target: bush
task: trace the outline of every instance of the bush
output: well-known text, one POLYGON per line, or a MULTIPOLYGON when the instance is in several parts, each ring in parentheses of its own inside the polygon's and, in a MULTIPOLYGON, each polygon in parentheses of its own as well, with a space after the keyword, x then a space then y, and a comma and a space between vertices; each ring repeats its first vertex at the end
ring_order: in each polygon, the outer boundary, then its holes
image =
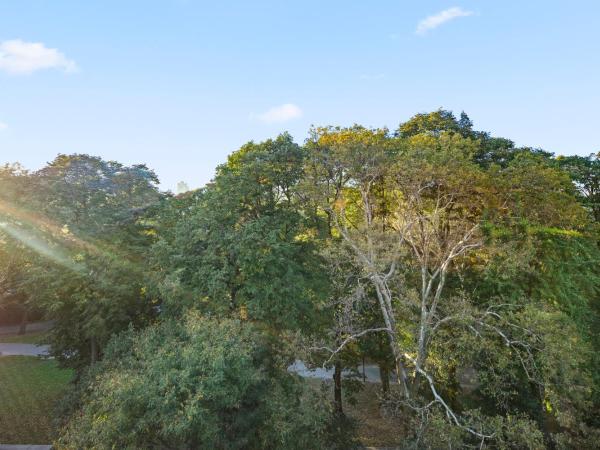
POLYGON ((308 389, 302 380, 274 362, 267 345, 249 324, 231 320, 218 321, 191 315, 183 324, 168 322, 150 327, 140 332, 129 331, 112 340, 103 360, 82 381, 86 387, 79 405, 64 428, 56 448, 194 449, 199 448, 230 449, 315 449, 332 447, 332 433, 338 433, 331 407, 318 393, 308 389))

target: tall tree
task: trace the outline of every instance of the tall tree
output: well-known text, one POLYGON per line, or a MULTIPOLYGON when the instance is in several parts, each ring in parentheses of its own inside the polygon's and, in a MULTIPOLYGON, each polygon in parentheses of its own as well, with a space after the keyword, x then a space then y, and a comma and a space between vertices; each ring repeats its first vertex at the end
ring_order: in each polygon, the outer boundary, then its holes
POLYGON ((9 223, 5 228, 12 238, 18 240, 30 249, 33 258, 25 287, 34 303, 45 310, 49 318, 55 320, 52 351, 61 362, 77 367, 99 360, 103 346, 113 333, 125 328, 132 322, 142 321, 151 313, 151 306, 145 297, 143 269, 144 252, 149 242, 141 217, 145 209, 159 199, 156 175, 144 166, 126 166, 86 155, 59 155, 54 161, 39 171, 27 176, 27 193, 19 204, 14 202, 5 209, 9 223))
POLYGON ((321 167, 309 182, 314 198, 331 217, 336 232, 352 252, 360 271, 356 276, 367 280, 376 294, 381 314, 381 325, 361 330, 347 337, 333 353, 341 351, 345 345, 370 333, 382 333, 386 335, 398 378, 401 399, 399 403, 416 413, 439 407, 452 424, 478 440, 490 439, 495 435, 487 418, 487 425, 461 417, 453 405, 448 391, 447 374, 453 369, 445 365, 448 357, 440 352, 453 348, 454 359, 463 352, 471 353, 475 348, 500 343, 520 358, 520 371, 533 377, 534 357, 532 350, 537 334, 517 324, 517 317, 507 311, 499 311, 500 303, 490 299, 483 305, 451 289, 448 280, 459 277, 461 268, 485 242, 484 222, 506 214, 509 192, 496 188, 489 178, 492 174, 474 162, 473 156, 478 150, 478 142, 454 132, 420 133, 408 137, 392 138, 383 130, 371 130, 355 127, 350 129, 321 129, 314 133, 310 148, 314 164, 321 167), (463 330, 449 342, 449 330, 463 330), (451 345, 468 337, 469 345, 451 345), (514 330, 526 330, 522 336, 514 330))
POLYGON ((316 312, 324 301, 325 281, 321 273, 321 261, 316 254, 309 224, 299 211, 294 191, 302 173, 303 150, 286 134, 259 144, 249 143, 230 156, 227 163, 219 167, 215 179, 202 191, 194 195, 195 201, 176 224, 172 231, 159 240, 155 247, 157 269, 166 275, 158 288, 165 300, 164 308, 174 314, 188 308, 195 308, 208 313, 224 314, 266 324, 275 331, 305 328, 309 329, 317 317, 316 312))
POLYGON ((17 240, 12 239, 8 232, 12 215, 18 210, 18 205, 23 204, 23 199, 27 191, 28 172, 18 164, 8 164, 0 168, 0 309, 4 318, 11 318, 14 322, 16 314, 20 315, 20 334, 25 333, 29 314, 32 308, 23 286, 25 280, 28 263, 26 246, 17 240))

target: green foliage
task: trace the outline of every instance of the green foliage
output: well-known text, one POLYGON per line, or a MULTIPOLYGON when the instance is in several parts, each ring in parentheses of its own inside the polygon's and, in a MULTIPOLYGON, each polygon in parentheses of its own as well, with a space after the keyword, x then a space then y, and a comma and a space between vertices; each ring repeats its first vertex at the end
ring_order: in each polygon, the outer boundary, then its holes
POLYGON ((274 363, 263 338, 251 327, 238 321, 208 319, 192 314, 180 323, 169 321, 146 329, 140 333, 128 332, 113 340, 100 366, 87 375, 91 384, 86 390, 83 407, 74 414, 56 448, 151 448, 280 449, 328 448, 327 434, 332 420, 331 410, 315 392, 310 390, 293 375, 274 363))
POLYGON ((144 296, 144 266, 142 262, 150 241, 145 226, 140 220, 143 210, 159 198, 156 176, 144 166, 126 166, 86 155, 59 155, 54 161, 39 171, 31 174, 11 171, 11 179, 17 179, 20 194, 12 193, 3 200, 1 212, 4 220, 2 230, 6 241, 18 249, 27 272, 20 271, 21 277, 19 288, 33 305, 44 310, 48 318, 56 321, 52 336, 52 352, 62 363, 74 367, 81 367, 101 357, 102 347, 111 335, 124 329, 131 323, 139 324, 152 315, 151 305, 144 296))
POLYGON ((506 304, 513 322, 535 334, 537 340, 532 347, 535 360, 536 379, 540 380, 540 385, 532 384, 513 355, 502 351, 501 342, 482 351, 476 358, 479 367, 482 395, 494 398, 494 404, 508 410, 515 408, 530 413, 544 428, 562 427, 563 432, 575 439, 582 434, 581 428, 597 422, 597 414, 588 412, 597 410, 600 383, 598 349, 600 274, 597 262, 600 257, 600 251, 593 238, 580 232, 537 226, 525 226, 512 229, 494 229, 485 251, 479 254, 480 259, 471 269, 483 268, 479 274, 465 274, 462 288, 476 293, 479 303, 488 304, 492 298, 506 304))
POLYGON ((495 417, 484 416, 477 410, 466 411, 464 415, 470 423, 475 423, 478 430, 492 437, 481 441, 465 430, 447 422, 441 409, 435 408, 425 416, 414 421, 412 425, 412 432, 405 448, 416 449, 425 449, 432 450, 444 448, 473 448, 503 450, 521 449, 526 450, 542 450, 546 448, 544 442, 543 435, 534 422, 522 415, 493 416, 495 417))
POLYGON ((430 134, 438 137, 441 133, 448 132, 459 133, 465 137, 469 136, 473 133, 472 129, 473 125, 468 116, 463 112, 458 120, 451 111, 439 109, 430 113, 419 113, 406 122, 402 123, 397 130, 397 134, 402 137, 409 137, 421 134, 430 134))
MULTIPOLYGON (((0 307, 29 311, 40 307, 56 324, 51 336, 52 352, 62 364, 78 368, 79 377, 64 404, 68 413, 58 448, 350 448, 354 443, 347 419, 285 368, 296 355, 289 351, 291 337, 318 339, 325 348, 348 344, 334 356, 312 353, 313 362, 329 361, 339 369, 355 367, 363 355, 386 370, 409 359, 425 344, 422 365, 461 422, 494 437, 484 440, 484 448, 589 448, 597 442, 600 419, 600 250, 598 246, 598 157, 558 157, 539 149, 516 147, 512 141, 475 130, 469 116, 440 109, 408 119, 396 132, 359 126, 313 128, 305 146, 298 146, 287 133, 261 143, 250 142, 232 154, 205 188, 175 196, 158 192, 156 175, 144 165, 127 166, 88 155, 61 155, 38 172, 27 172, 16 164, 0 167, 0 307), (430 307, 429 331, 419 334, 423 280, 434 275, 451 248, 466 240, 471 247, 444 266, 443 282, 430 307), (390 344, 388 333, 380 333, 384 314, 376 295, 389 294, 390 329, 399 338, 390 344), (476 380, 467 388, 460 378, 468 371, 476 380), (351 336, 365 329, 379 329, 356 337, 351 336)), ((433 392, 408 363, 416 404, 397 403, 405 429, 399 430, 418 448, 457 448, 481 444, 480 438, 454 422, 438 401, 432 408, 433 392)), ((394 399, 395 388, 390 385, 387 400, 394 399)))
POLYGON ((54 320, 54 326, 50 334, 51 352, 63 365, 76 368, 82 368, 101 357, 103 348, 113 334, 125 329, 131 324, 141 326, 147 323, 154 315, 153 306, 143 291, 144 274, 139 266, 123 259, 107 255, 78 254, 77 258, 78 270, 69 270, 48 262, 40 262, 31 273, 30 295, 35 296, 36 304, 44 308, 47 317, 54 320), (32 290, 43 282, 43 289, 32 290))
POLYGON ((531 153, 523 153, 516 156, 499 174, 501 184, 500 188, 505 192, 507 205, 510 212, 508 216, 515 219, 542 226, 576 230, 585 227, 588 221, 585 211, 576 200, 576 191, 567 174, 559 169, 545 158, 531 153))
MULTIPOLYGON (((155 202, 159 198, 156 186, 158 179, 155 174, 144 165, 125 166, 113 161, 105 161, 100 158, 83 154, 65 155, 61 154, 45 167, 33 175, 35 195, 31 202, 49 218, 53 219, 61 225, 67 225, 72 232, 83 235, 87 238, 102 237, 108 233, 114 236, 119 236, 141 210, 155 202)), ((121 242, 112 242, 117 245, 121 242)))
POLYGON ((593 219, 596 223, 600 222, 600 159, 598 155, 591 154, 587 157, 577 156, 567 156, 569 157, 559 156, 557 159, 558 165, 568 173, 578 189, 578 194, 582 202, 592 215, 593 219))
POLYGON ((183 309, 191 307, 210 313, 245 318, 267 324, 275 330, 310 328, 327 289, 314 243, 308 238, 311 231, 295 200, 294 189, 302 172, 303 151, 291 140, 290 135, 283 135, 260 144, 249 143, 230 157, 227 164, 219 167, 215 180, 203 191, 194 195, 188 207, 185 200, 174 200, 182 203, 180 214, 173 227, 161 236, 155 247, 155 259, 157 270, 164 274, 164 280, 158 280, 158 288, 168 314, 175 314, 183 309))
MULTIPOLYGON (((426 367, 445 397, 452 400, 454 408, 463 409, 471 402, 456 383, 456 371, 474 366, 481 385, 476 393, 488 419, 502 413, 507 421, 517 412, 546 432, 554 420, 571 436, 578 434, 576 423, 584 422, 583 413, 593 405, 586 400, 594 389, 590 374, 597 372, 592 350, 598 314, 597 306, 598 284, 595 242, 585 232, 589 223, 586 212, 577 201, 577 188, 546 152, 525 148, 517 149, 510 141, 492 138, 485 133, 474 132, 466 115, 462 119, 462 126, 450 112, 439 111, 417 116, 401 126, 394 138, 384 130, 368 130, 361 127, 315 129, 308 144, 309 156, 307 192, 324 211, 336 214, 336 233, 350 235, 351 244, 366 264, 353 275, 373 280, 395 259, 404 268, 390 289, 392 303, 397 302, 397 344, 405 352, 416 352, 419 320, 418 293, 421 289, 420 272, 435 273, 435 263, 461 236, 451 234, 480 223, 488 242, 468 257, 458 259, 449 272, 449 289, 437 311, 440 318, 448 317, 448 324, 431 341, 426 367), (410 231, 403 235, 415 249, 416 258, 396 247, 393 234, 404 226, 410 231), (443 213, 432 216, 442 201, 443 213), (496 303, 505 304, 504 309, 492 309, 496 303), (425 270, 418 266, 425 260, 425 270)), ((359 306, 354 305, 347 330, 381 327, 383 318, 363 322, 352 315, 366 316, 359 306)), ((430 399, 423 388, 424 404, 430 399)))
POLYGON ((537 156, 549 160, 553 157, 552 153, 537 149, 525 147, 517 148, 513 141, 505 138, 495 137, 484 131, 474 131, 472 121, 463 111, 458 120, 451 111, 441 109, 429 113, 423 113, 417 114, 407 121, 401 124, 396 132, 398 136, 405 138, 421 135, 426 135, 434 137, 438 137, 444 134, 458 134, 473 141, 477 148, 473 155, 473 161, 483 167, 488 168, 493 165, 505 167, 518 156, 523 154, 537 156))
POLYGON ((26 312, 31 308, 28 304, 28 299, 24 287, 25 280, 28 263, 24 255, 24 250, 23 246, 12 240, 4 238, 0 230, 0 312, 3 318, 10 316, 11 312, 15 313, 15 310, 21 313, 26 312))
POLYGON ((5 220, 14 210, 14 202, 22 199, 26 191, 26 182, 29 174, 16 164, 0 167, 0 324, 11 318, 14 323, 18 317, 22 318, 23 314, 27 315, 33 308, 26 294, 24 287, 26 280, 26 273, 28 265, 28 261, 25 255, 27 249, 22 243, 11 238, 6 229, 9 225, 5 220))

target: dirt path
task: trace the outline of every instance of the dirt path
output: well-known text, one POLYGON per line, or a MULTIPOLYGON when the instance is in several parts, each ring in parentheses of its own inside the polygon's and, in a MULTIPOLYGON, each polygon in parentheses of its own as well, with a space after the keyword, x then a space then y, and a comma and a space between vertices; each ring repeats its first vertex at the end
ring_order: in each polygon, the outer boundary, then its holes
POLYGON ((21 343, 0 343, 0 357, 5 356, 48 356, 49 346, 47 345, 25 344, 21 343))
POLYGON ((47 445, 6 445, 0 444, 0 450, 51 450, 53 446, 47 445))

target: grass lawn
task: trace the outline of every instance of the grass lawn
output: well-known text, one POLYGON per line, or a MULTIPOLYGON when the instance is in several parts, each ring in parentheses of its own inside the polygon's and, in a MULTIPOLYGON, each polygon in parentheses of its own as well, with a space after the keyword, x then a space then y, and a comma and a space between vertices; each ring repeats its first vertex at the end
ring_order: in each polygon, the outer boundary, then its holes
POLYGON ((29 333, 22 335, 13 335, 15 334, 7 335, 0 335, 0 343, 18 343, 41 344, 47 344, 47 340, 48 332, 41 332, 35 332, 29 333))
POLYGON ((0 444, 46 444, 51 443, 53 436, 52 416, 55 402, 59 398, 66 387, 72 375, 71 371, 58 368, 56 363, 51 360, 43 360, 35 357, 13 356, 0 357, 0 444))

